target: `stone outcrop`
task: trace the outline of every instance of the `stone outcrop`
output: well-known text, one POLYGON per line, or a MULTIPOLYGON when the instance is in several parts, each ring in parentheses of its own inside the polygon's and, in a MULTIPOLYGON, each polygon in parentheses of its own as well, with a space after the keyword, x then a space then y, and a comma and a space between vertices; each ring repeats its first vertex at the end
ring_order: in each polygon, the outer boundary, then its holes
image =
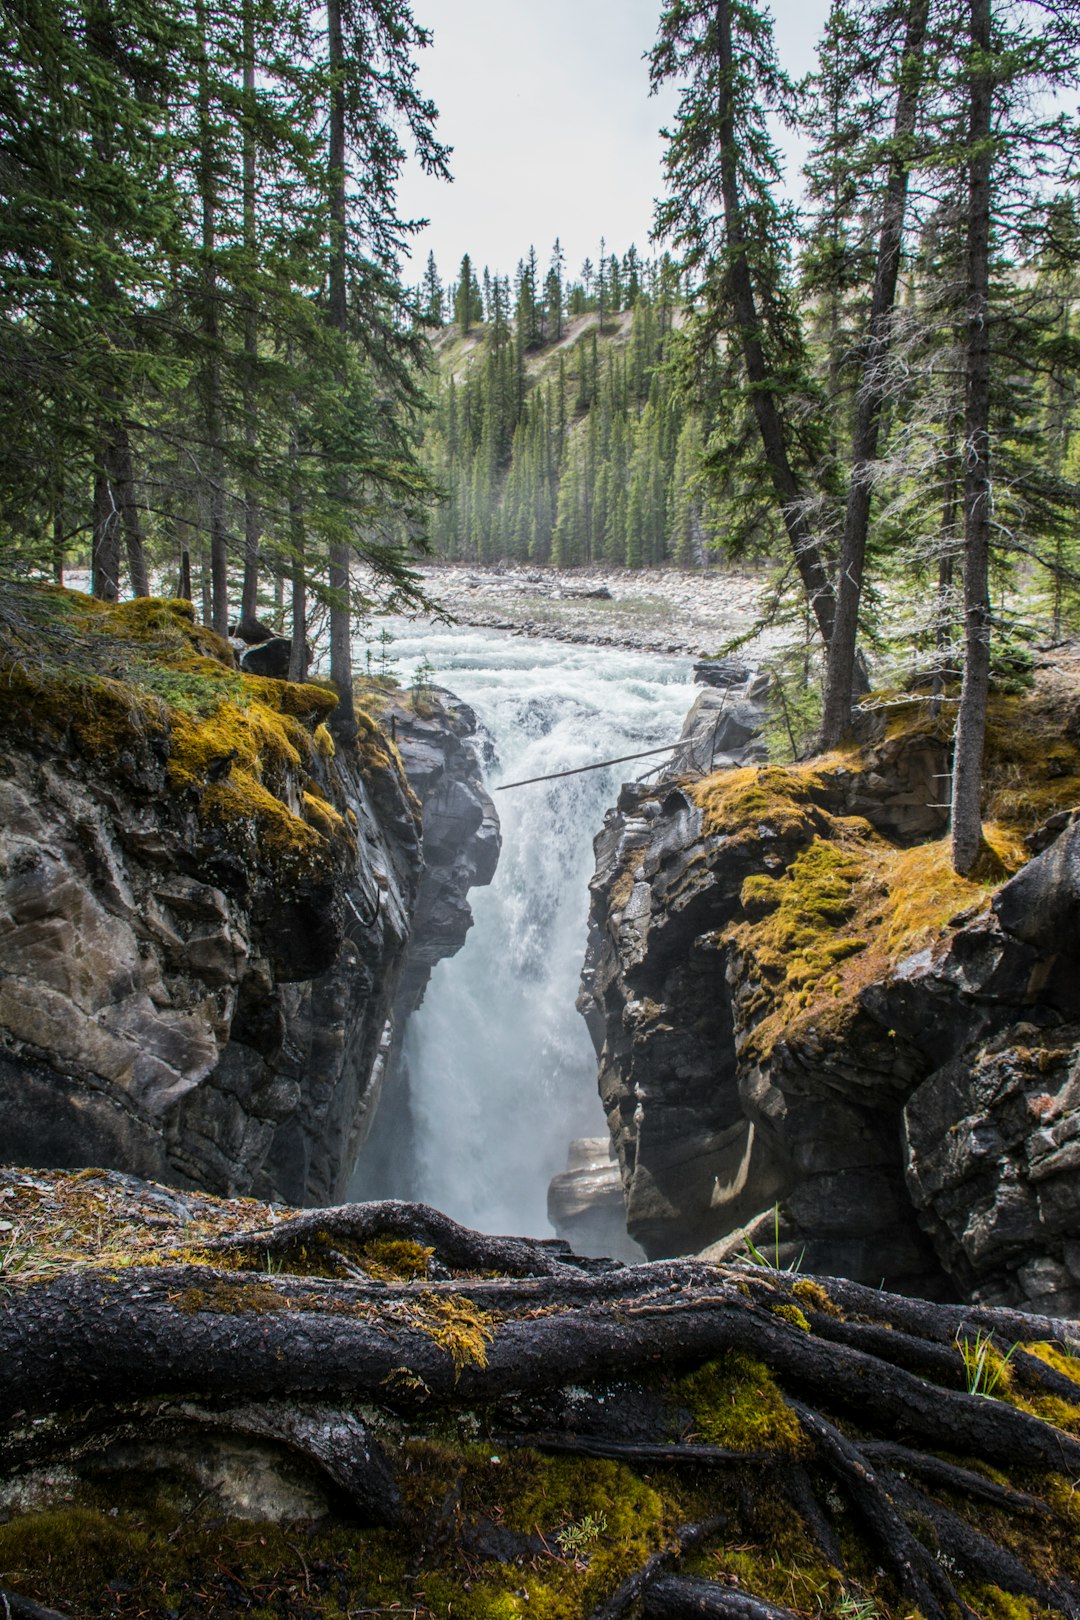
MULTIPOLYGON (((0 722, 0 1157, 9 1162, 59 1166, 108 1165, 181 1186, 309 1203, 342 1198, 378 1096, 378 1055, 400 979, 423 872, 420 811, 395 750, 362 712, 359 749, 337 757, 323 721, 336 700, 324 689, 236 675, 228 648, 192 625, 182 605, 132 603, 114 611, 107 633, 130 640, 151 673, 129 681, 15 667, 0 722)), ((456 749, 467 722, 438 708, 427 725, 456 749)), ((450 821, 441 831, 436 860, 455 868, 450 821)), ((478 870, 477 858, 460 862, 461 885, 478 870)), ((64 613, 91 612, 65 596, 64 613)))
MULTIPOLYGON (((771 1260, 906 1291, 1067 1313, 1080 1309, 1080 1084, 1075 1044, 1080 1010, 1080 830, 1072 825, 997 891, 957 879, 949 868, 940 787, 947 764, 944 731, 920 720, 891 725, 861 749, 801 767, 730 770, 625 789, 597 839, 590 940, 581 1001, 599 1055, 599 1084, 621 1173, 629 1231, 652 1257, 700 1251, 719 1257, 745 1249, 744 1228, 771 1260)), ((1044 765, 1028 762, 1025 789, 1045 812, 1050 788, 1075 796, 1075 744, 1044 765)), ((1011 714, 996 744, 1019 746, 1027 721, 1011 714)), ((990 780, 1016 784, 1016 760, 990 780)))

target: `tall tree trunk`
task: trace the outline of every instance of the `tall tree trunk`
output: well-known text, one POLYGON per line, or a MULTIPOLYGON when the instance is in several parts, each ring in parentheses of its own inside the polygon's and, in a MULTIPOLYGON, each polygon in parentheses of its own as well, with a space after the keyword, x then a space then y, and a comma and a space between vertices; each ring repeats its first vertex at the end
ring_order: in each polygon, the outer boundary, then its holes
POLYGON ((958 470, 956 466, 956 443, 954 427, 950 424, 944 462, 947 469, 947 479, 939 535, 938 577, 936 591, 934 630, 935 653, 930 714, 935 720, 939 714, 948 672, 948 655, 951 642, 951 601, 954 567, 953 551, 958 491, 958 470))
POLYGON ((211 122, 209 44, 206 0, 196 0, 196 22, 199 44, 199 185, 202 220, 202 306, 201 319, 204 350, 202 383, 210 540, 211 598, 211 626, 218 634, 226 636, 229 628, 227 550, 225 523, 223 430, 216 247, 217 197, 211 122))
POLYGON ((972 62, 971 66, 967 227, 967 304, 964 475, 964 589, 965 663, 955 742, 952 803, 952 863, 958 874, 971 872, 982 845, 981 808, 982 765, 989 686, 991 624, 988 582, 991 503, 989 423, 990 375, 989 309, 989 263, 992 150, 990 144, 993 80, 990 63, 992 0, 970 0, 972 62))
POLYGON ((290 458, 293 468, 289 491, 289 518, 292 559, 291 570, 291 643, 288 678, 293 681, 305 681, 307 674, 307 652, 306 629, 307 610, 306 589, 306 545, 303 500, 297 469, 299 446, 295 432, 290 439, 290 458))
POLYGON ((119 515, 106 465, 107 448, 102 446, 99 462, 94 471, 92 530, 91 587, 94 597, 107 601, 117 601, 119 594, 120 556, 119 543, 119 515))
POLYGON ((189 547, 186 542, 181 546, 178 588, 178 597, 188 601, 192 601, 192 588, 191 559, 189 547))
POLYGON ((717 51, 719 67, 717 99, 721 194, 730 258, 728 269, 736 322, 750 389, 751 401, 771 478, 801 581, 825 644, 831 644, 835 615, 834 595, 817 541, 806 518, 806 492, 802 489, 791 466, 773 390, 775 381, 766 362, 762 338, 762 325, 756 304, 738 188, 738 155, 730 86, 734 70, 730 0, 718 0, 716 11, 717 51))
POLYGON ((52 530, 52 554, 53 576, 55 582, 63 587, 64 579, 65 551, 64 510, 64 478, 62 465, 58 465, 53 491, 52 530))
MULTIPOLYGON (((253 487, 256 448, 255 407, 258 322, 253 290, 249 284, 245 294, 244 319, 244 428, 248 467, 244 493, 245 534, 244 567, 240 615, 241 625, 257 618, 259 573, 260 515, 253 487)), ((255 0, 243 0, 242 37, 244 108, 243 119, 243 227, 246 273, 253 278, 257 252, 256 228, 255 63, 255 0)))
MULTIPOLYGON (((327 7, 328 49, 331 82, 329 140, 330 231, 329 298, 329 321, 344 349, 347 336, 347 203, 346 196, 344 55, 340 0, 330 0, 327 7)), ((351 632, 350 544, 338 531, 329 545, 330 635, 330 677, 338 692, 338 706, 329 720, 337 742, 354 747, 357 735, 353 691, 351 632)), ((349 492, 346 476, 336 473, 337 522, 344 528, 348 520, 349 492)))
POLYGON ((821 735, 822 747, 835 748, 850 725, 859 612, 872 493, 872 467, 877 456, 881 418, 889 390, 886 369, 892 333, 892 316, 899 273, 914 129, 921 91, 929 0, 911 0, 894 119, 892 156, 883 209, 852 452, 852 464, 837 587, 834 625, 828 653, 821 735))
POLYGON ((125 542, 132 593, 138 598, 151 595, 140 516, 135 495, 133 462, 129 437, 125 426, 118 424, 114 429, 107 461, 125 542))

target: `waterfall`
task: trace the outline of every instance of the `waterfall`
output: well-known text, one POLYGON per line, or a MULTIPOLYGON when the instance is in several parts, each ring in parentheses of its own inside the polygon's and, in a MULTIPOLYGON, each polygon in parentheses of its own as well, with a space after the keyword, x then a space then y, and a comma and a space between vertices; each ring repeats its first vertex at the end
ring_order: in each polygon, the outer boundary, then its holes
MULTIPOLYGON (((494 794, 504 841, 494 883, 469 895, 476 922, 458 956, 438 964, 406 1039, 415 1130, 417 1195, 466 1224, 484 1230, 549 1235, 545 1198, 550 1177, 565 1168, 569 1140, 607 1131, 597 1092, 595 1054, 575 1002, 585 945, 593 839, 621 784, 664 762, 662 756, 494 794)), ((390 620, 392 661, 406 684, 423 658, 434 670, 433 680, 471 705, 493 740, 496 758, 488 773, 488 788, 674 742, 693 696, 689 660, 515 636, 500 631, 429 626, 390 620)))

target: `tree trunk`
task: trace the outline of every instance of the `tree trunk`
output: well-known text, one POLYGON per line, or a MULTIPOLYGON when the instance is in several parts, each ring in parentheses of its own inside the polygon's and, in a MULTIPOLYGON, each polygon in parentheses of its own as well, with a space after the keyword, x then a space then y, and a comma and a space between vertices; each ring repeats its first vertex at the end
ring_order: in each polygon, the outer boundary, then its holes
POLYGON ((101 458, 94 474, 91 586, 93 596, 106 601, 116 601, 119 596, 120 556, 119 536, 120 518, 106 464, 107 448, 102 445, 101 458))
POLYGON ((828 651, 820 745, 825 749, 836 748, 851 722, 859 612, 872 494, 873 464, 876 460, 882 411, 889 394, 887 366, 901 255, 913 137, 921 91, 929 0, 911 0, 895 112, 889 176, 883 201, 882 217, 851 458, 851 473, 838 578, 833 632, 828 651))
POLYGON ((817 541, 806 518, 806 493, 800 486, 788 458, 783 428, 773 392, 775 382, 766 361, 748 254, 737 181, 738 158, 730 89, 734 69, 731 26, 730 0, 719 0, 715 8, 719 69, 717 97, 721 195, 729 250, 728 271, 737 326, 755 416, 771 478, 802 584, 826 647, 831 643, 835 616, 835 598, 817 541))
MULTIPOLYGON (((306 547, 303 500, 298 477, 294 474, 290 484, 289 501, 290 543, 292 556, 291 577, 291 642, 288 678, 292 681, 303 682, 307 675, 307 651, 306 632, 307 610, 306 585, 306 547)), ((295 467, 298 456, 298 448, 294 434, 290 444, 290 457, 295 467)))
POLYGON ((964 623, 965 662, 955 741, 952 802, 952 863, 959 874, 970 873, 982 848, 981 799, 982 765, 989 686, 991 626, 988 576, 991 508, 989 413, 990 397, 989 280, 991 174, 993 159, 990 143, 993 79, 990 63, 992 0, 970 0, 972 66, 970 90, 967 228, 967 280, 966 391, 964 463, 964 623))
POLYGON ((211 627, 221 636, 229 635, 228 581, 228 553, 225 518, 223 426, 220 349, 219 295, 216 258, 217 184, 215 177, 211 106, 208 23, 206 0, 196 0, 196 23, 199 45, 199 190, 202 221, 202 298, 201 321, 204 354, 202 376, 208 514, 210 538, 211 627))
MULTIPOLYGON (((514 1591, 551 1569, 569 1520, 583 1521, 536 1492, 553 1456, 561 1489, 577 1478, 639 1500, 626 1525, 597 1526, 625 1551, 588 1602, 563 1609, 601 1620, 643 1613, 791 1620, 769 1572, 853 1568, 889 1613, 916 1606, 928 1620, 970 1613, 955 1583, 1018 1595, 1073 1620, 1080 1591, 1080 1547, 1066 1524, 1068 1480, 1080 1476, 1080 1439, 1033 1413, 1061 1414, 1080 1392, 1079 1326, 1007 1311, 910 1301, 842 1281, 690 1260, 628 1266, 576 1257, 560 1242, 480 1235, 425 1206, 391 1202, 292 1213, 168 1192, 106 1171, 0 1173, 13 1230, 32 1220, 45 1270, 15 1270, 0 1303, 0 1468, 9 1477, 63 1465, 66 1493, 84 1458, 94 1475, 112 1436, 131 1448, 199 1430, 303 1458, 364 1524, 392 1526, 416 1578, 456 1570, 457 1578, 512 1579, 514 1591), (1015 1349, 1000 1400, 970 1393, 972 1348, 991 1336, 994 1346, 1054 1338, 1064 1352, 1053 1365, 1015 1349), (728 1548, 760 1543, 760 1592, 743 1565, 734 1587, 724 1576, 728 1548), (691 1549, 705 1550, 718 1579, 689 1578, 677 1565, 691 1549), (635 1519, 645 1494, 667 1526, 655 1541, 635 1519), (96 1214, 72 1235, 72 1198, 91 1198, 96 1214), (117 1269, 107 1250, 119 1235, 142 1250, 117 1269), (197 1220, 199 1262, 176 1259, 197 1220), (698 1511, 676 1530, 688 1492, 698 1511), (513 1493, 532 1492, 523 1522, 513 1493), (1022 1472, 1022 1490, 1001 1479, 1022 1472)), ((48 1563, 36 1599, 64 1598, 64 1560, 48 1563)), ((408 1591, 384 1587, 378 1602, 396 1607, 408 1591)))
POLYGON ((129 437, 125 426, 117 424, 112 433, 112 440, 107 460, 125 542, 132 593, 137 597, 147 597, 151 594, 139 510, 135 494, 133 462, 129 437))
MULTIPOLYGON (((347 290, 347 225, 344 54, 340 0, 328 0, 327 15, 330 77, 329 170, 330 210, 329 323, 339 338, 343 355, 348 331, 347 290)), ((353 692, 351 586, 350 566, 351 544, 341 532, 349 528, 349 491, 347 477, 339 471, 334 477, 336 501, 335 524, 339 527, 329 546, 330 677, 338 692, 338 705, 330 717, 330 727, 337 742, 347 747, 355 746, 357 734, 353 692)))
MULTIPOLYGON (((244 320, 244 429, 247 468, 244 493, 245 538, 240 623, 255 621, 258 616, 259 551, 261 533, 260 515, 254 488, 254 467, 256 452, 255 402, 258 349, 258 317, 251 285, 245 291, 244 320)), ((257 258, 256 212, 255 76, 255 0, 243 0, 242 37, 244 110, 243 115, 243 226, 246 272, 253 278, 257 258)))

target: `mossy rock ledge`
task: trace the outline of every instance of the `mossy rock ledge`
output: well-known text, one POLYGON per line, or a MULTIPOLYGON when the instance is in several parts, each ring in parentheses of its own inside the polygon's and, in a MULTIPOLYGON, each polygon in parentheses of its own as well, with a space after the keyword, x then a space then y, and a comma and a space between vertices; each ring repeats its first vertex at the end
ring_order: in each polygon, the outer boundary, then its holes
MULTIPOLYGON (((338 700, 329 689, 239 673, 230 646, 194 622, 190 603, 146 599, 109 606, 73 592, 6 581, 0 643, 0 1138, 6 1161, 69 1167, 103 1164, 180 1185, 315 1204, 343 1196, 373 1113, 379 1050, 400 983, 423 871, 422 812, 397 750, 376 717, 388 700, 375 686, 358 690, 359 746, 336 751, 326 723, 338 700)), ((436 704, 431 726, 459 755, 465 720, 436 704)))
POLYGON ((254 1616, 296 1620, 382 1614, 486 1620, 530 1614, 569 1620, 708 1615, 770 1620, 825 1615, 841 1620, 995 1620, 1080 1615, 1080 1323, 910 1300, 844 1281, 696 1259, 628 1266, 578 1258, 559 1242, 484 1237, 419 1204, 373 1203, 307 1211, 175 1191, 120 1173, 0 1171, 4 1269, 0 1277, 0 1613, 173 1620, 254 1616))
POLYGON ((701 1251, 719 1259, 746 1252, 744 1232, 775 1261, 913 1293, 1075 1315, 1080 1313, 1080 833, 1080 694, 1075 680, 1039 670, 1031 693, 992 699, 985 769, 986 850, 971 880, 952 873, 946 829, 951 710, 933 718, 927 699, 884 693, 862 743, 804 763, 667 775, 657 784, 627 787, 600 835, 582 999, 599 1058, 601 1092, 618 1161, 630 1232, 653 1258, 701 1251))

